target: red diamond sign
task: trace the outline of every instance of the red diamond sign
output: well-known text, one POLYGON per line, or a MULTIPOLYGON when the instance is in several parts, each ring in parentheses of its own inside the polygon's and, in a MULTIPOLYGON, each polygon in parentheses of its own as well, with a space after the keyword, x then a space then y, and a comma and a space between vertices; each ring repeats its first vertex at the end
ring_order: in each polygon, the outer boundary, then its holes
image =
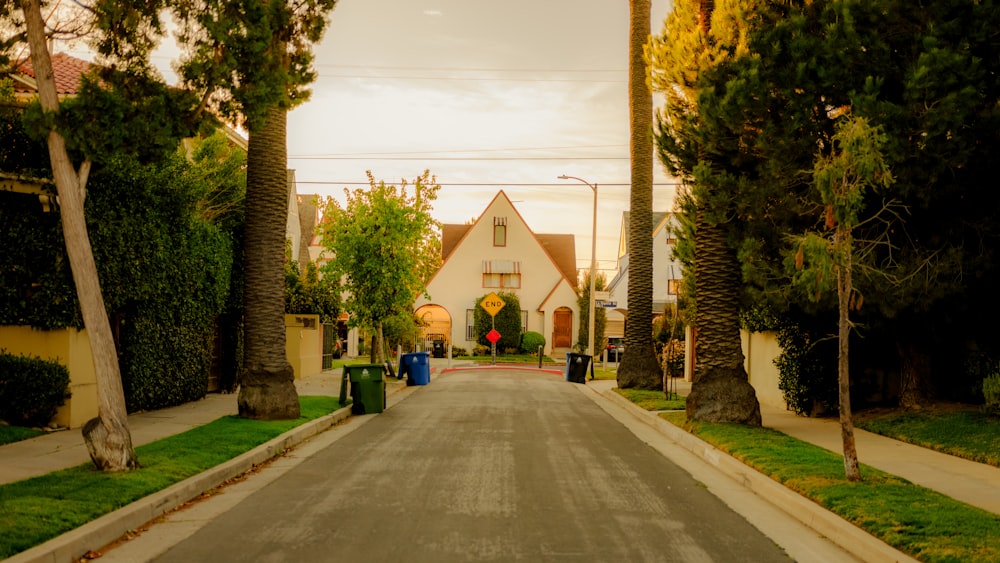
POLYGON ((494 329, 490 329, 492 330, 485 336, 490 343, 495 344, 500 340, 501 336, 499 332, 494 329))

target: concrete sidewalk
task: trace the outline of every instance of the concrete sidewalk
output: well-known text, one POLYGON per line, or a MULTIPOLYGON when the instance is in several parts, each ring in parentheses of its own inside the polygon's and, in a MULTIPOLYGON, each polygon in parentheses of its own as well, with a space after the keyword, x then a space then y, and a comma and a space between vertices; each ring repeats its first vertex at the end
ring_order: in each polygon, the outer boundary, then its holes
MULTIPOLYGON (((0 484, 9 483, 88 463, 90 458, 79 428, 50 433, 31 439, 0 446, 0 484)), ((200 400, 173 407, 129 415, 128 422, 134 446, 140 446, 208 423, 224 416, 238 414, 237 394, 210 393, 200 400)), ((339 396, 342 370, 334 369, 294 381, 300 396, 339 396)), ((387 376, 386 383, 387 393, 391 394, 404 386, 406 382, 387 376)), ((447 360, 431 359, 432 374, 447 367, 447 360)))
MULTIPOLYGON (((958 500, 1000 515, 1000 468, 963 459, 906 443, 855 428, 854 432, 859 462, 900 477, 958 500)), ((841 429, 837 419, 801 417, 790 411, 761 405, 762 425, 793 437, 822 447, 842 455, 841 429)), ((587 381, 587 385, 602 393, 613 393, 618 384, 612 380, 587 381)), ((691 383, 677 380, 677 393, 687 396, 691 383)), ((654 412, 647 416, 657 416, 654 412)))

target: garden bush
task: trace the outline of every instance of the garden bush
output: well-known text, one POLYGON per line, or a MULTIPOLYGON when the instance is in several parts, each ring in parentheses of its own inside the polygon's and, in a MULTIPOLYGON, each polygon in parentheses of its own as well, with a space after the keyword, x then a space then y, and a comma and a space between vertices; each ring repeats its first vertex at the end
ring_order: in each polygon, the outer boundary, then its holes
POLYGON ((64 365, 37 357, 18 356, 0 350, 0 418, 13 425, 24 426, 43 426, 49 423, 56 413, 58 407, 64 404, 69 397, 69 371, 64 365))
POLYGON ((982 390, 985 401, 984 406, 984 411, 988 416, 995 417, 1000 417, 1000 373, 996 372, 983 379, 982 390))
POLYGON ((540 345, 544 348, 546 342, 545 338, 542 334, 531 331, 523 333, 521 341, 521 350, 526 353, 533 354, 537 353, 540 345))

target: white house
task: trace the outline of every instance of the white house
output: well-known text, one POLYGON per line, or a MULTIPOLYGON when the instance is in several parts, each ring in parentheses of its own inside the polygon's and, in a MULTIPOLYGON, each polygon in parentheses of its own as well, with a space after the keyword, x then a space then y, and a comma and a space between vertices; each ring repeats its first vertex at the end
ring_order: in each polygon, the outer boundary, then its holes
MULTIPOLYGON (((653 292, 652 313, 657 316, 662 314, 667 304, 676 302, 682 277, 681 263, 673 256, 679 224, 674 212, 653 212, 653 292)), ((615 303, 614 307, 608 309, 606 336, 624 336, 624 322, 628 309, 628 280, 629 239, 628 234, 629 212, 623 212, 618 257, 617 273, 608 285, 610 301, 615 303)))
POLYGON ((418 298, 415 305, 417 315, 430 324, 424 330, 426 336, 441 334, 451 344, 471 351, 474 346, 473 315, 477 300, 492 292, 508 292, 517 294, 521 306, 522 330, 541 333, 546 339, 545 353, 552 355, 569 351, 574 343, 580 320, 575 286, 577 277, 574 236, 564 234, 536 234, 530 229, 504 192, 500 191, 472 224, 448 224, 442 226, 442 266, 428 283, 427 289, 430 299, 418 298))

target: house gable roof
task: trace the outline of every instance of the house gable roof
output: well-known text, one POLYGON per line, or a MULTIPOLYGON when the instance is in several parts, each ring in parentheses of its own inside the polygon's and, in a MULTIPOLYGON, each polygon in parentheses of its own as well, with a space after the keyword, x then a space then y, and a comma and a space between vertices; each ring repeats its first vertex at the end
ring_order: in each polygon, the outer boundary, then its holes
POLYGON ((558 234, 540 235, 535 233, 519 213, 503 190, 500 190, 471 225, 446 224, 442 225, 442 265, 429 282, 433 280, 445 267, 457 248, 467 239, 470 232, 478 225, 500 198, 509 206, 530 235, 537 243, 566 281, 571 287, 576 288, 577 273, 575 265, 575 236, 570 234, 558 234))

